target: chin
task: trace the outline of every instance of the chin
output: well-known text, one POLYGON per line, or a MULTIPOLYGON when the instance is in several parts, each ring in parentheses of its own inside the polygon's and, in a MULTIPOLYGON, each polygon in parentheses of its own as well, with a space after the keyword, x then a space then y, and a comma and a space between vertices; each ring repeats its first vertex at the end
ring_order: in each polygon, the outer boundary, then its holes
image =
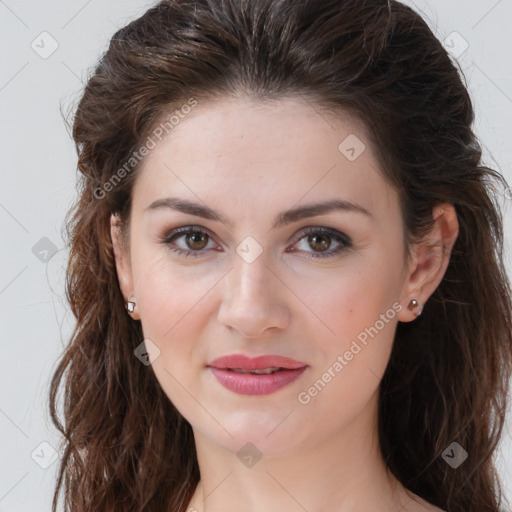
POLYGON ((212 430, 209 425, 198 429, 194 427, 194 432, 199 431, 203 437, 226 450, 240 456, 246 451, 252 455, 252 451, 265 457, 275 457, 288 456, 300 451, 303 442, 311 433, 301 430, 300 426, 290 421, 293 413, 287 418, 289 411, 284 415, 283 412, 264 415, 260 412, 237 413, 237 417, 230 421, 225 418, 223 422, 219 416, 219 421, 226 430, 219 428, 212 430), (217 435, 212 436, 214 431, 217 435))

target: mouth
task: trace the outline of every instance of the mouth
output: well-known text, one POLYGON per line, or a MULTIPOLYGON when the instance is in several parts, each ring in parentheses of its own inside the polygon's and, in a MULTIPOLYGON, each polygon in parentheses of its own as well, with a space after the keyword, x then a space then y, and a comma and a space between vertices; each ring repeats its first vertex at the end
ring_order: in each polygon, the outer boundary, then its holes
POLYGON ((263 395, 272 393, 290 384, 300 377, 309 366, 304 363, 283 356, 271 355, 252 358, 242 355, 231 355, 216 359, 207 366, 218 382, 227 389, 238 394, 247 395, 263 395))

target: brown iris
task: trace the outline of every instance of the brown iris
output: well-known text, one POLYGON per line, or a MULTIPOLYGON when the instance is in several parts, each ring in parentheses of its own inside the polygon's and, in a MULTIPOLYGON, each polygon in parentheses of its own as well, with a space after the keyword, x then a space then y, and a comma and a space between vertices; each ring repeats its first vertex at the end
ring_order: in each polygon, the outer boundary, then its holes
POLYGON ((201 250, 207 245, 209 236, 205 233, 202 233, 198 231, 187 233, 186 238, 187 245, 192 249, 201 250))
POLYGON ((330 236, 326 235, 318 234, 308 235, 308 242, 311 246, 312 248, 317 249, 317 248, 321 251, 322 251, 329 248, 331 244, 330 240, 330 236), (314 247, 317 246, 319 247, 314 247))

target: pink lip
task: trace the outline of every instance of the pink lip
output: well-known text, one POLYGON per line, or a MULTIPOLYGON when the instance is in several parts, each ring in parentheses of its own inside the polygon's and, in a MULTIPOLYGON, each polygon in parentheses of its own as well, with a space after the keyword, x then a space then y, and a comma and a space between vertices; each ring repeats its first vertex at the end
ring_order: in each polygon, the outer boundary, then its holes
POLYGON ((222 357, 214 360, 208 366, 218 382, 226 388, 239 394, 246 395, 262 395, 272 393, 296 380, 306 369, 308 365, 289 358, 275 355, 260 356, 255 358, 250 358, 243 355, 233 355, 222 357), (237 369, 249 370, 270 368, 271 367, 276 367, 281 369, 271 374, 248 374, 238 373, 232 370, 237 369))

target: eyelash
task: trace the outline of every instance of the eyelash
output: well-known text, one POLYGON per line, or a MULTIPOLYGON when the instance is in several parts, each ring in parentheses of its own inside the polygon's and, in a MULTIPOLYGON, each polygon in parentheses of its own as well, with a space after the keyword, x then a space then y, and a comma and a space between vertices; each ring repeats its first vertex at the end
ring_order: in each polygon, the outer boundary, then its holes
MULTIPOLYGON (((300 237, 296 240, 295 244, 309 235, 314 234, 327 235, 341 244, 337 248, 328 252, 307 253, 307 258, 317 259, 320 258, 330 258, 338 255, 344 250, 352 247, 352 242, 348 236, 334 229, 323 227, 309 227, 302 231, 300 237)), ((212 238, 207 230, 198 226, 189 226, 175 229, 160 237, 160 242, 168 245, 170 250, 184 257, 200 257, 205 249, 199 250, 188 250, 172 247, 169 244, 183 235, 191 233, 199 233, 208 235, 210 241, 212 238)))

